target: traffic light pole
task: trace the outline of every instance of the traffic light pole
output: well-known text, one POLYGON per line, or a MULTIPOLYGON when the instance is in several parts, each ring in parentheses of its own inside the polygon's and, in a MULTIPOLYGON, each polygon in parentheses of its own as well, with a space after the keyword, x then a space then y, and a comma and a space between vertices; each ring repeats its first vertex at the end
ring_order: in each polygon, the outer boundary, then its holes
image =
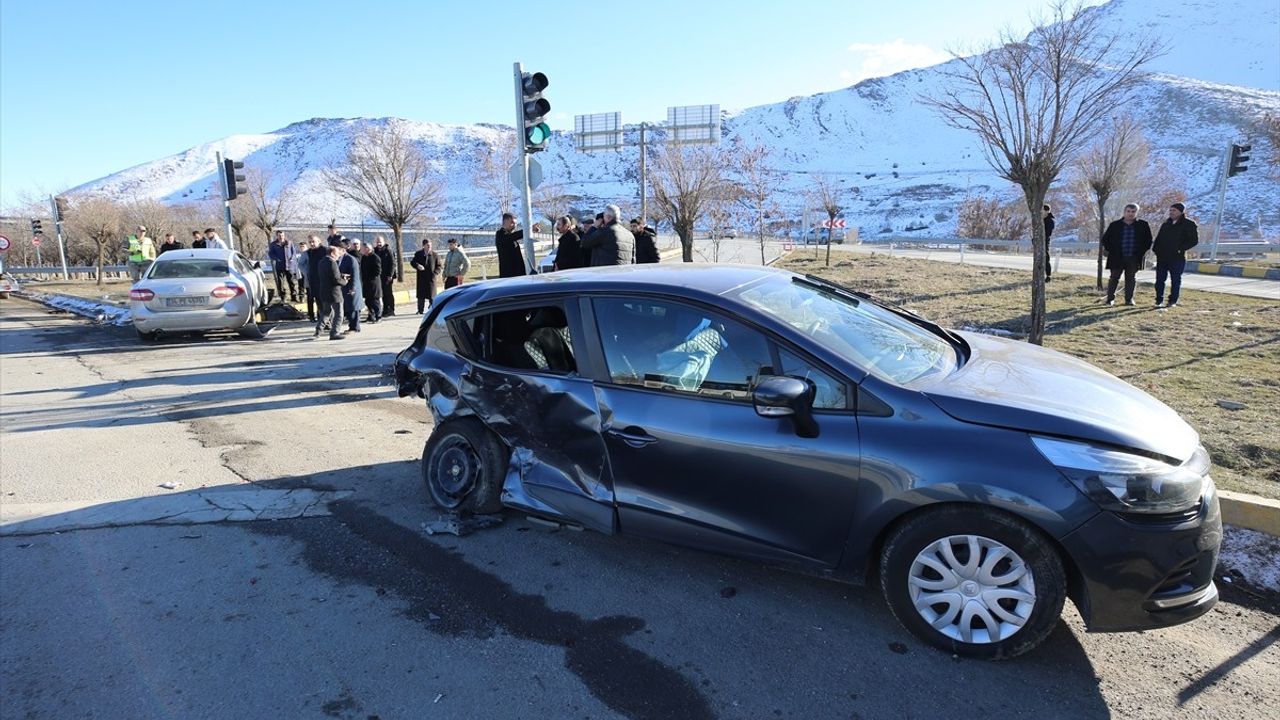
POLYGON ((51 209, 55 224, 55 231, 59 249, 62 270, 64 281, 69 279, 68 267, 66 260, 65 246, 62 231, 62 219, 58 209, 55 197, 51 194, 50 199, 51 209))
POLYGON ((220 150, 216 154, 217 169, 216 173, 220 180, 219 184, 221 188, 224 208, 224 214, 227 242, 230 249, 235 250, 235 242, 232 223, 232 219, 229 195, 229 190, 224 170, 223 159, 220 150))
POLYGON ((1225 203, 1226 186, 1229 175, 1233 143, 1229 143, 1223 160, 1220 187, 1220 192, 1210 254, 1210 262, 1216 261, 1225 203))
POLYGON ((643 230, 647 225, 648 218, 647 213, 647 185, 646 162, 646 142, 647 124, 643 121, 640 126, 639 143, 639 163, 640 185, 640 211, 641 229, 643 230))
POLYGON ((514 79, 516 118, 515 128, 517 145, 521 154, 522 173, 521 194, 521 207, 523 219, 523 233, 525 244, 525 258, 528 274, 534 274, 537 266, 535 260, 535 250, 532 226, 531 192, 529 179, 530 157, 525 147, 525 124, 522 62, 516 62, 513 69, 514 79))

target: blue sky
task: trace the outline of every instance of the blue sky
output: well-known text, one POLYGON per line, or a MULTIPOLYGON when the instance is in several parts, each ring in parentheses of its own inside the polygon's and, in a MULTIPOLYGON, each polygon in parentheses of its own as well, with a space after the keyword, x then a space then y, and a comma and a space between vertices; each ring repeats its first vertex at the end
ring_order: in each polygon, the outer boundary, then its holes
POLYGON ((963 49, 991 41, 1004 26, 1023 33, 1045 0, 911 0, 907 2, 815 0, 781 3, 746 0, 653 0, 635 3, 545 2, 234 1, 186 2, 3 0, 0 4, 0 208, 12 207, 22 195, 54 192, 227 135, 268 132, 311 117, 396 116, 444 123, 513 122, 511 67, 514 60, 548 75, 553 128, 571 128, 573 114, 622 110, 625 123, 663 119, 669 105, 715 103, 738 109, 847 86, 860 79, 938 62, 949 48, 963 49))

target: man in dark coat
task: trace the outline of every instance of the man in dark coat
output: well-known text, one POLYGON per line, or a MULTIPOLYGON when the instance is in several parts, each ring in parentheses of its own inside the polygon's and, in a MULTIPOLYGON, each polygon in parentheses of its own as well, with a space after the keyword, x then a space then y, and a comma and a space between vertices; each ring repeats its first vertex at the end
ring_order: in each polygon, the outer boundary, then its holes
POLYGON ((1125 280, 1124 292, 1126 305, 1134 305, 1134 291, 1136 283, 1136 272, 1141 268, 1144 255, 1152 247, 1152 235, 1149 225, 1143 220, 1136 218, 1140 208, 1135 204, 1131 203, 1125 206, 1122 218, 1111 223, 1104 234, 1102 240, 1103 248, 1107 255, 1106 267, 1111 271, 1107 290, 1106 301, 1107 305, 1114 305, 1116 291, 1122 272, 1125 280))
POLYGON ((580 243, 580 238, 576 231, 574 219, 568 215, 560 217, 554 229, 560 234, 557 243, 555 267, 558 271, 583 267, 583 254, 580 243))
POLYGON ((360 266, 361 282, 364 304, 368 312, 367 322, 376 323, 383 317, 382 311, 383 303, 383 289, 382 276, 383 272, 381 259, 371 246, 366 245, 361 249, 360 266))
POLYGON ((360 313, 363 308, 363 290, 360 270, 361 262, 360 254, 361 241, 342 238, 343 247, 346 251, 339 263, 339 270, 348 279, 348 283, 343 289, 343 315, 348 325, 348 329, 353 332, 360 332, 360 313))
POLYGON ((621 210, 615 205, 608 205, 603 214, 603 226, 594 233, 582 240, 581 246, 591 252, 591 267, 632 264, 634 255, 635 239, 631 233, 617 221, 621 210))
POLYGON ((208 247, 203 234, 197 230, 192 232, 192 249, 203 249, 208 247))
POLYGON ((1198 244, 1198 231, 1197 224, 1185 216, 1185 206, 1181 203, 1175 203, 1170 206, 1168 219, 1162 223, 1153 243, 1153 247, 1156 258, 1155 306, 1160 307, 1163 301, 1166 277, 1168 275, 1171 283, 1168 307, 1176 306, 1179 300, 1181 281, 1186 264, 1185 252, 1198 244))
POLYGON ((635 263, 659 263, 660 257, 656 245, 656 240, 654 234, 642 224, 640 218, 631 219, 631 231, 635 239, 635 263))
POLYGON ((1055 219, 1049 204, 1043 204, 1042 214, 1045 238, 1046 257, 1045 272, 1045 282, 1051 281, 1051 266, 1049 254, 1049 244, 1055 225, 1055 219))
POLYGON ((524 276, 527 272, 520 245, 523 238, 523 231, 515 228, 515 216, 510 213, 502 213, 502 227, 494 234, 499 266, 499 278, 524 276))
POLYGON ((436 278, 442 271, 441 261, 437 253, 432 249, 430 239, 424 237, 421 249, 416 252, 411 261, 411 265, 416 273, 416 291, 418 314, 422 314, 427 306, 434 301, 436 290, 436 278))
POLYGON ((164 236, 164 241, 160 246, 158 253, 158 255, 169 251, 181 249, 183 248, 183 244, 171 233, 166 233, 164 236))
POLYGON ((323 258, 317 265, 313 277, 313 281, 309 286, 315 289, 315 294, 320 306, 320 315, 317 321, 313 337, 318 337, 323 327, 327 324, 330 332, 329 340, 343 339, 339 329, 339 315, 343 300, 342 288, 348 284, 347 279, 342 276, 338 264, 342 249, 338 244, 330 244, 323 248, 312 248, 323 250, 323 258))
POLYGON ((396 258, 391 247, 382 236, 376 236, 373 251, 380 261, 381 273, 378 280, 381 286, 381 292, 382 304, 381 317, 387 317, 395 315, 394 286, 396 270, 396 258))
POLYGON ((290 268, 294 252, 292 246, 287 240, 282 231, 277 230, 273 239, 268 248, 268 257, 272 264, 272 272, 276 288, 276 295, 284 301, 284 286, 286 281, 289 288, 289 298, 291 302, 297 302, 297 292, 293 276, 290 268))

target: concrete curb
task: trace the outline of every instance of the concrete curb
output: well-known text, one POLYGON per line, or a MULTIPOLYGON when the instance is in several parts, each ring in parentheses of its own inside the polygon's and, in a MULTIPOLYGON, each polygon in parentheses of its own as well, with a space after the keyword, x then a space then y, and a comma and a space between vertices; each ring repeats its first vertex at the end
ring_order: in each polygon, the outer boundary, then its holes
POLYGON ((1188 261, 1186 265, 1186 271, 1202 274, 1215 274, 1225 276, 1257 279, 1280 280, 1280 268, 1271 268, 1231 265, 1198 261, 1188 261))
POLYGON ((1275 537, 1280 537, 1280 501, 1243 493, 1222 490, 1218 491, 1223 523, 1256 531, 1275 537))

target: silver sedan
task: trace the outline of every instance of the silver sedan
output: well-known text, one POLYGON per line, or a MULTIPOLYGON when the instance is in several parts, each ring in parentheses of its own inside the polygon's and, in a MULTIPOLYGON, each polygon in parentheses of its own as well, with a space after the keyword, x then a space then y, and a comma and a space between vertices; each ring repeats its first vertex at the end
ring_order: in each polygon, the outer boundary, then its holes
POLYGON ((256 321, 257 310, 266 304, 266 281, 259 262, 250 261, 236 251, 223 249, 184 249, 164 253, 155 260, 146 273, 130 290, 130 307, 134 326, 141 339, 151 340, 163 333, 233 330, 247 336, 260 336, 256 321))

